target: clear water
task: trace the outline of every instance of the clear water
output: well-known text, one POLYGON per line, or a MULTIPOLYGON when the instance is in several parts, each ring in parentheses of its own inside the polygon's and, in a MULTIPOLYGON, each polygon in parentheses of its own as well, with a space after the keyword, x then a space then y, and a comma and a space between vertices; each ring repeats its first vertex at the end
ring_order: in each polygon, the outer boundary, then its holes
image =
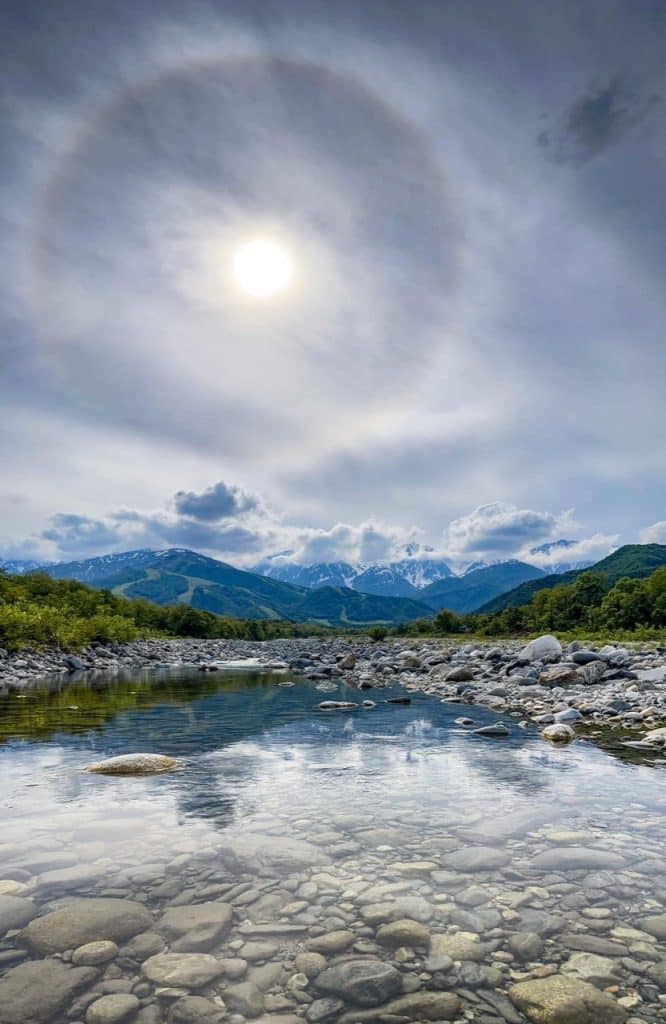
MULTIPOLYGON (((400 689, 322 692, 307 682, 286 686, 279 676, 239 673, 152 678, 8 696, 0 703, 0 880, 13 880, 45 911, 72 897, 119 895, 146 903, 158 918, 168 905, 229 897, 235 912, 232 931, 209 952, 218 957, 243 957, 242 941, 275 925, 281 974, 261 991, 265 1009, 302 1015, 320 994, 308 986, 297 999, 289 985, 295 954, 316 934, 350 929, 354 944, 326 955, 332 964, 342 956, 368 956, 391 961, 410 981, 405 985, 461 992, 460 1019, 504 1020, 482 995, 502 991, 540 965, 558 970, 582 944, 603 940, 616 969, 609 985, 617 996, 631 1000, 630 1014, 641 1021, 661 1020, 666 1011, 655 966, 666 961, 665 943, 642 929, 644 918, 663 913, 666 896, 666 775, 660 769, 623 763, 588 743, 553 749, 533 730, 513 727, 509 739, 482 739, 455 723, 463 710, 417 694, 408 706, 387 703, 400 689), (426 950, 396 951, 377 942, 378 923, 366 907, 388 902, 388 916, 419 919, 434 934, 470 933, 484 944, 484 956, 465 974, 428 972, 426 950), (83 766, 102 757, 139 751, 161 752, 180 759, 177 771, 153 777, 118 778, 83 773, 83 766), (455 854, 476 846, 498 850, 505 858, 498 866, 471 870, 455 854), (535 958, 524 962, 511 953, 511 936, 526 931, 540 934, 543 945, 535 958), (375 709, 328 713, 315 710, 320 700, 369 698, 378 701, 375 709), (573 867, 543 858, 547 851, 590 850, 589 861, 573 867), (278 934, 285 921, 303 928, 288 939, 278 934), (290 852, 270 837, 308 844, 290 852), (259 893, 254 900, 234 893, 240 884, 259 893)), ((0 939, 0 974, 20 962, 13 933, 0 939)), ((142 1003, 167 1017, 169 998, 140 989, 142 1003)), ((201 991, 224 998, 231 982, 223 977, 201 991)), ((478 725, 497 720, 495 714, 476 707, 470 713, 478 725)), ((128 965, 120 973, 140 985, 140 967, 128 965)), ((349 1011, 346 1003, 325 1020, 337 1020, 349 1011)), ((66 1007, 51 1020, 68 1019, 66 1007)))

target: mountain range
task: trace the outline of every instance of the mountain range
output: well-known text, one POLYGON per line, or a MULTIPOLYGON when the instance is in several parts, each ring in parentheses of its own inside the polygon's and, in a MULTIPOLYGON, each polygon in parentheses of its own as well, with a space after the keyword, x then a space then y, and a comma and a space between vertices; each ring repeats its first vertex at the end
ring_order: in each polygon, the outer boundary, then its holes
MULTIPOLYGON (((425 557, 408 557, 382 564, 370 563, 327 562, 310 565, 300 565, 288 560, 288 555, 282 554, 265 559, 253 568, 254 572, 305 587, 344 586, 360 592, 384 596, 401 596, 419 599, 419 592, 433 582, 453 576, 451 568, 444 560, 425 557)), ((406 549, 415 555, 418 549, 414 545, 406 549)))
MULTIPOLYGON (((307 567, 290 565, 279 570, 286 579, 248 571, 186 549, 172 548, 160 551, 145 549, 105 555, 77 561, 47 564, 38 568, 55 578, 78 580, 95 587, 102 587, 129 598, 146 598, 159 604, 182 603, 224 615, 245 618, 278 618, 326 623, 339 626, 376 623, 394 624, 432 615, 443 606, 459 612, 469 611, 521 582, 543 575, 541 570, 516 561, 485 567, 456 578, 447 564, 441 561, 406 559, 391 564, 359 567, 340 562, 307 567)), ((6 571, 17 571, 15 562, 6 571)), ((33 571, 36 567, 31 564, 24 571, 33 571)))
POLYGON ((69 563, 57 563, 41 566, 42 570, 55 578, 78 580, 94 587, 103 587, 128 598, 145 598, 161 605, 180 603, 226 616, 253 619, 283 619, 300 622, 314 622, 338 626, 368 625, 378 623, 390 625, 414 620, 430 613, 427 605, 402 597, 382 597, 359 593, 348 588, 328 586, 312 590, 236 568, 228 564, 186 549, 171 548, 160 551, 145 549, 102 556, 69 563))
MULTIPOLYGON (((491 612, 527 603, 538 590, 573 582, 587 566, 552 575, 532 565, 516 560, 468 566, 463 575, 454 575, 448 565, 440 560, 412 556, 384 565, 352 565, 343 561, 302 567, 277 558, 247 571, 187 549, 171 548, 160 551, 146 549, 105 555, 68 563, 5 562, 0 568, 17 573, 38 569, 60 579, 74 579, 131 598, 143 598, 162 604, 180 603, 232 617, 316 622, 341 627, 376 624, 393 625, 429 616, 444 607, 460 614, 474 611, 491 612)), ((604 574, 611 584, 624 576, 644 577, 666 562, 666 545, 626 545, 590 568, 604 574)))

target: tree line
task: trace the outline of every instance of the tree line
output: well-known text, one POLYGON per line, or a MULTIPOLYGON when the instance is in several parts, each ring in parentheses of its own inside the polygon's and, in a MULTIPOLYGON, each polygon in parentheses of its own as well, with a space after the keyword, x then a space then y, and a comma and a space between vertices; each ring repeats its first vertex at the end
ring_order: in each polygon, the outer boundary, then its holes
POLYGON ((572 583, 538 591, 529 603, 519 607, 510 607, 492 614, 473 613, 461 616, 447 609, 440 610, 433 619, 420 620, 403 629, 403 633, 434 633, 446 635, 468 632, 484 636, 505 636, 549 632, 586 632, 590 633, 619 632, 635 633, 641 636, 657 635, 666 628, 666 567, 662 567, 645 579, 623 578, 611 586, 602 573, 584 572, 572 583))
POLYGON ((210 638, 237 638, 255 640, 326 633, 325 628, 276 620, 245 620, 222 616, 181 604, 161 606, 144 599, 126 599, 106 589, 94 589, 77 581, 52 579, 48 574, 34 573, 19 576, 9 575, 0 570, 0 647, 12 651, 32 646, 37 647, 57 646, 65 650, 78 649, 91 643, 125 642, 148 636, 210 638))

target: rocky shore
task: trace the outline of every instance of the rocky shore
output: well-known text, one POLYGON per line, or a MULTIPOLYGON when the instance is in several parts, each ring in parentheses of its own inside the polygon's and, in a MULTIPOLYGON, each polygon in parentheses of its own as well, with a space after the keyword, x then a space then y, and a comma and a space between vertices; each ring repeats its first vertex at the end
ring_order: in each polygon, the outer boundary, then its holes
MULTIPOLYGON (((312 680, 323 694, 335 681, 364 692, 398 680, 408 692, 419 691, 463 705, 481 705, 502 715, 508 731, 527 721, 536 722, 554 742, 570 740, 575 734, 594 735, 594 730, 616 731, 624 744, 640 749, 666 752, 666 649, 648 645, 586 647, 576 641, 563 649, 555 637, 543 636, 525 645, 513 640, 499 643, 457 642, 429 638, 378 642, 344 637, 253 642, 242 640, 147 640, 108 646, 94 645, 77 656, 60 652, 23 652, 12 657, 0 649, 0 693, 46 682, 57 686, 84 678, 130 677, 136 674, 173 670, 211 671, 237 667, 295 675, 312 680)), ((494 735, 503 735, 499 724, 494 735)))

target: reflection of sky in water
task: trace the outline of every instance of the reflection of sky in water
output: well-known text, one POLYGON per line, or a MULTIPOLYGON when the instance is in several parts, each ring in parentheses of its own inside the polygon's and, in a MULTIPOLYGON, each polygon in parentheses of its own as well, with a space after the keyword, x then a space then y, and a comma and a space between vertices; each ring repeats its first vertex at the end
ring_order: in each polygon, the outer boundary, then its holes
MULTIPOLYGON (((100 728, 79 733, 62 731, 46 742, 13 741, 0 748, 2 834, 0 838, 0 864, 14 861, 17 855, 15 847, 74 852, 82 859, 104 856, 122 869, 147 858, 161 861, 183 851, 214 846, 219 829, 274 828, 288 835, 297 819, 327 826, 350 810, 361 811, 375 827, 400 819, 400 828, 438 832, 461 823, 478 837, 508 834, 517 815, 519 832, 547 823, 592 829, 617 807, 644 805, 652 829, 656 807, 664 807, 664 775, 651 769, 626 766, 583 742, 564 749, 549 747, 533 730, 525 732, 514 725, 509 740, 476 738, 453 724, 462 709, 418 695, 410 706, 379 704, 393 691, 376 691, 377 709, 350 713, 319 713, 314 710, 320 699, 336 697, 305 684, 283 689, 275 683, 246 691, 240 679, 237 688, 197 697, 196 687, 184 682, 175 697, 143 710, 122 711, 100 728), (184 760, 182 769, 167 776, 139 779, 106 778, 82 773, 81 766, 101 756, 146 749, 175 753, 184 760)), ((471 712, 477 723, 495 720, 493 713, 478 708, 471 712)))

